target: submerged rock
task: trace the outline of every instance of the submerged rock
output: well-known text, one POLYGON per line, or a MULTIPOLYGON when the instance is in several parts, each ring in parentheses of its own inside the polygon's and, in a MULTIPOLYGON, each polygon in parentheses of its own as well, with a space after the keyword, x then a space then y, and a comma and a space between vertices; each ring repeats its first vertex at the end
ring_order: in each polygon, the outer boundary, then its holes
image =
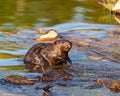
POLYGON ((105 61, 105 59, 101 56, 95 55, 97 54, 88 55, 90 56, 88 57, 92 60, 100 60, 105 61))
POLYGON ((15 85, 33 85, 35 82, 32 80, 22 76, 16 75, 11 75, 4 78, 4 79, 7 83, 11 83, 15 85))

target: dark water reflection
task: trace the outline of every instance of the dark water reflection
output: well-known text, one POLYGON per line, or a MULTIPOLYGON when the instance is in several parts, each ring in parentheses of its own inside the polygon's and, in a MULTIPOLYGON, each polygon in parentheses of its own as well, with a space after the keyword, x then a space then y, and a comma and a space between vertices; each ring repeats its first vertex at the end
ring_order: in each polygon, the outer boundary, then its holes
MULTIPOLYGON (((93 0, 63 0, 65 1, 57 0, 48 0, 50 1, 42 0, 4 0, 0 0, 0 7, 1 5, 0 12, 0 30, 4 30, 8 31, 11 30, 15 30, 16 27, 23 26, 41 27, 52 26, 58 24, 72 22, 82 22, 93 23, 110 24, 111 22, 110 16, 109 12, 105 10, 93 0)), ((116 24, 116 23, 113 18, 112 20, 112 24, 116 24)))

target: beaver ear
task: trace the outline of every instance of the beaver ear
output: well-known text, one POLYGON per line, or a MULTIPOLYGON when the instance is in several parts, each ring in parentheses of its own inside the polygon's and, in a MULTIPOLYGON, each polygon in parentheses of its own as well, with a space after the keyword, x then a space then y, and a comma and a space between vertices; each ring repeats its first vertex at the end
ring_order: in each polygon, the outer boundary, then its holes
POLYGON ((54 44, 58 44, 60 41, 61 40, 58 40, 54 41, 54 44))

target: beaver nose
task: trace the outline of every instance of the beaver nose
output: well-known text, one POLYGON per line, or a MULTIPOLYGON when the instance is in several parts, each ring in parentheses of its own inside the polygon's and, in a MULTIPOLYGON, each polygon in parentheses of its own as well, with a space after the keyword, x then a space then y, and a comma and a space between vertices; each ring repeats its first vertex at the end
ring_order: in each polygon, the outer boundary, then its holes
POLYGON ((72 47, 69 43, 68 48, 69 49, 72 47))
POLYGON ((66 47, 66 51, 70 50, 71 48, 71 46, 69 45, 67 46, 66 47))

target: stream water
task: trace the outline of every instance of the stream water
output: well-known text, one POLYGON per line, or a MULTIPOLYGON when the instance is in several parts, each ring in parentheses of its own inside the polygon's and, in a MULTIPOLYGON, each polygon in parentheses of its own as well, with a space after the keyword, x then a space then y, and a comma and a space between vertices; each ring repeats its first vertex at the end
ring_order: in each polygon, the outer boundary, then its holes
POLYGON ((42 74, 40 73, 29 73, 25 68, 23 62, 23 58, 26 53, 30 47, 38 42, 34 40, 34 39, 42 34, 38 34, 36 30, 42 29, 46 31, 50 29, 55 29, 59 33, 60 37, 70 40, 73 44, 72 50, 69 53, 71 60, 72 58, 73 64, 64 67, 60 70, 65 70, 71 74, 72 74, 73 78, 72 80, 56 80, 55 82, 50 82, 42 83, 40 82, 32 86, 16 86, 11 84, 7 84, 0 80, 0 95, 3 96, 42 96, 42 90, 35 90, 35 86, 45 86, 50 83, 51 83, 55 86, 51 90, 51 96, 120 96, 120 93, 116 93, 111 91, 104 86, 100 86, 96 82, 97 79, 110 80, 117 79, 115 80, 120 80, 119 76, 120 72, 119 67, 120 69, 120 49, 119 51, 120 45, 119 40, 120 31, 118 23, 115 21, 114 16, 111 16, 109 11, 105 10, 102 6, 99 5, 93 0, 45 0, 0 0, 0 7, 1 5, 0 12, 0 77, 2 78, 12 74, 15 74, 24 76, 33 77, 42 74))

